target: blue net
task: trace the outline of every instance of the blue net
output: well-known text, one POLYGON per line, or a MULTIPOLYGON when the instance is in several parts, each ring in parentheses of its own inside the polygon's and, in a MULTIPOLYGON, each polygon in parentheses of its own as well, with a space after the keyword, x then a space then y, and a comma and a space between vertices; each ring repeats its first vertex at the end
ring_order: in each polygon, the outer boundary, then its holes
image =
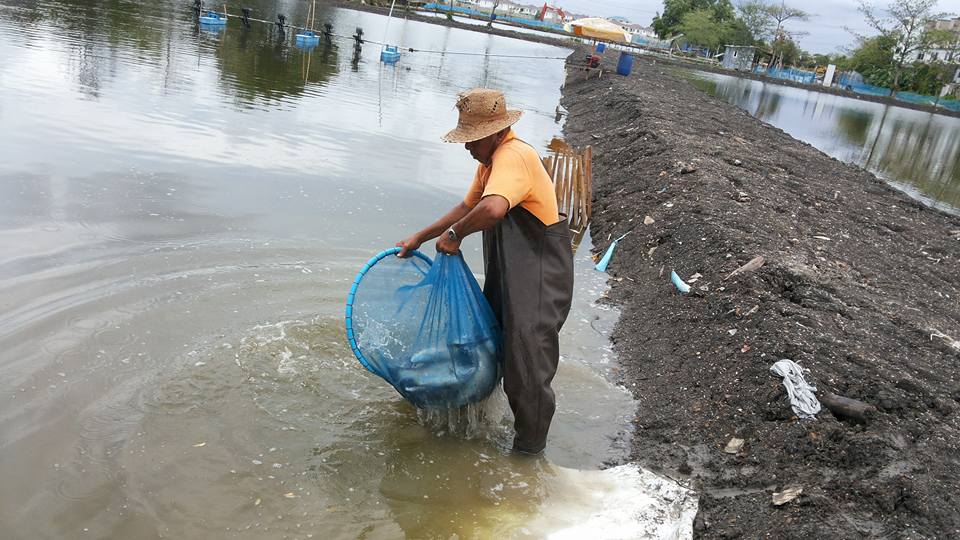
POLYGON ((389 382, 405 398, 419 408, 457 407, 482 400, 492 392, 500 377, 499 361, 502 339, 496 319, 478 284, 461 255, 438 255, 434 262, 418 251, 403 259, 396 257, 397 247, 380 253, 368 262, 357 276, 347 300, 346 317, 347 336, 354 354, 368 370, 389 382))
POLYGON ((758 65, 754 70, 755 73, 767 75, 767 76, 784 80, 787 80, 803 84, 813 84, 816 77, 816 73, 790 68, 779 69, 770 67, 766 69, 758 65))
MULTIPOLYGON (((871 85, 864 82, 862 76, 857 75, 855 76, 844 74, 838 78, 838 84, 841 88, 862 94, 877 96, 888 97, 892 95, 892 90, 889 88, 871 85)), ((923 105, 927 105, 945 108, 953 111, 960 112, 960 100, 944 98, 939 99, 935 96, 923 95, 905 91, 897 92, 895 99, 906 102, 923 105)))

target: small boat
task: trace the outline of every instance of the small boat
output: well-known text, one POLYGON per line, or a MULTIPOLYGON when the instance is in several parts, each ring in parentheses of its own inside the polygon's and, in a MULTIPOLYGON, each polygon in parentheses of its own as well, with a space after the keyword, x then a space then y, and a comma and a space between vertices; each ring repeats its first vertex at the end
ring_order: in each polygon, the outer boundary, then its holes
POLYGON ((400 58, 401 54, 397 47, 393 46, 387 45, 381 52, 380 58, 382 62, 390 64, 396 63, 400 58))
POLYGON ((207 11, 205 15, 201 15, 199 18, 199 23, 203 25, 218 26, 225 26, 227 23, 227 17, 224 15, 214 11, 207 11))
POLYGON ((296 34, 295 39, 297 46, 309 47, 317 45, 319 43, 320 37, 317 33, 311 30, 305 30, 301 33, 296 34))

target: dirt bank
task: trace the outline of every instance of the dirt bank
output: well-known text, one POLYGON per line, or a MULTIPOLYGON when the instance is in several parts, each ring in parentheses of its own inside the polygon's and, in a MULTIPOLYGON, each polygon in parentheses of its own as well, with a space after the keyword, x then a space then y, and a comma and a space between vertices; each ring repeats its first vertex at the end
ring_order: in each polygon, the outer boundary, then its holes
POLYGON ((564 90, 563 105, 570 111, 564 132, 575 145, 594 145, 594 243, 603 251, 611 238, 626 233, 611 264, 612 298, 624 311, 613 338, 620 357, 622 382, 640 400, 632 458, 644 465, 688 482, 703 493, 695 530, 706 538, 929 538, 960 537, 960 380, 960 345, 950 339, 960 337, 960 220, 923 207, 857 167, 841 163, 736 108, 703 94, 662 64, 640 58, 628 79, 611 74, 599 79, 570 78, 564 90), (789 358, 809 369, 808 379, 820 389, 867 402, 879 410, 866 425, 838 419, 825 409, 814 421, 796 421, 780 382, 768 369, 780 358, 789 358), (671 268, 687 279, 699 272, 692 294, 679 295, 668 279, 671 268), (771 505, 771 493, 793 486, 803 487, 800 497, 779 507, 771 505), (729 273, 759 255, 767 261, 760 269, 724 280, 729 273), (733 436, 746 441, 736 455, 722 451, 733 436))

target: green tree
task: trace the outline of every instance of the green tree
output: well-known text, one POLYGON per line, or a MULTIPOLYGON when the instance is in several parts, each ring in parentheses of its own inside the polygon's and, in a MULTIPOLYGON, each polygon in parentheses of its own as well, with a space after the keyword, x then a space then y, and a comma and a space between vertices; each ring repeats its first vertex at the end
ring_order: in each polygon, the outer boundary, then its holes
POLYGON ((864 16, 867 23, 881 35, 893 41, 895 48, 892 64, 891 96, 895 96, 900 86, 900 80, 909 58, 916 52, 928 45, 927 26, 936 19, 945 18, 948 14, 934 11, 938 0, 894 0, 886 7, 887 16, 879 15, 874 6, 865 0, 860 0, 859 10, 864 16))
POLYGON ((774 33, 775 28, 775 24, 769 15, 768 6, 763 0, 749 0, 738 4, 737 9, 740 19, 749 30, 753 37, 758 40, 766 41, 771 39, 774 33))
POLYGON ((712 49, 716 49, 724 44, 725 38, 730 29, 729 23, 717 21, 713 17, 713 11, 709 9, 702 9, 684 15, 678 28, 687 42, 712 49))
POLYGON ((789 32, 785 27, 789 20, 807 20, 811 16, 803 10, 787 5, 784 0, 744 0, 738 7, 739 16, 755 38, 762 43, 770 43, 766 47, 767 52, 771 57, 770 64, 782 67, 784 63, 795 63, 799 58, 799 49, 793 39, 797 34, 789 32))
POLYGON ((775 64, 781 68, 785 64, 795 63, 798 58, 799 49, 793 41, 793 35, 785 29, 785 23, 791 19, 802 20, 809 20, 809 14, 800 9, 789 6, 782 0, 779 4, 773 3, 767 5, 767 14, 774 23, 773 54, 771 64, 775 64), (788 55, 792 59, 788 61, 788 55))
POLYGON ((712 19, 719 22, 726 22, 733 21, 736 16, 733 5, 731 4, 730 0, 716 0, 712 7, 712 19))
POLYGON ((896 45, 896 39, 892 36, 879 35, 869 38, 860 38, 859 46, 854 50, 846 67, 860 73, 869 84, 880 86, 889 86, 892 79, 892 70, 896 45))
POLYGON ((708 0, 664 0, 663 8, 663 13, 655 16, 652 23, 652 27, 661 39, 676 33, 681 23, 683 16, 691 12, 710 8, 712 3, 708 0))
POLYGON ((727 24, 727 31, 725 35, 725 44, 736 45, 753 45, 755 41, 754 35, 742 18, 736 18, 727 24))
POLYGON ((786 5, 784 1, 782 0, 779 4, 775 3, 769 4, 766 7, 767 14, 774 24, 774 31, 775 37, 785 33, 784 25, 788 21, 794 19, 804 21, 809 19, 810 15, 803 10, 786 5))
POLYGON ((788 37, 783 37, 785 38, 774 41, 772 45, 772 50, 773 56, 778 66, 789 65, 795 65, 800 62, 802 52, 798 45, 793 40, 788 37))
POLYGON ((652 26, 660 38, 665 38, 678 32, 685 15, 698 11, 708 10, 711 19, 717 22, 725 22, 732 21, 735 17, 734 7, 729 0, 664 0, 664 9, 662 14, 658 14, 654 17, 652 26))

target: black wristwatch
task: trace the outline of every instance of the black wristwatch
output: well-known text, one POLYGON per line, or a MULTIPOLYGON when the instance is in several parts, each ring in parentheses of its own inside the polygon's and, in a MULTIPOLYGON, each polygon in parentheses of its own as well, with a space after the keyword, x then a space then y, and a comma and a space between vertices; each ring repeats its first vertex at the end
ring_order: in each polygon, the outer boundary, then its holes
POLYGON ((446 231, 446 233, 448 237, 451 241, 458 241, 459 239, 458 234, 457 236, 456 232, 452 226, 446 231))

